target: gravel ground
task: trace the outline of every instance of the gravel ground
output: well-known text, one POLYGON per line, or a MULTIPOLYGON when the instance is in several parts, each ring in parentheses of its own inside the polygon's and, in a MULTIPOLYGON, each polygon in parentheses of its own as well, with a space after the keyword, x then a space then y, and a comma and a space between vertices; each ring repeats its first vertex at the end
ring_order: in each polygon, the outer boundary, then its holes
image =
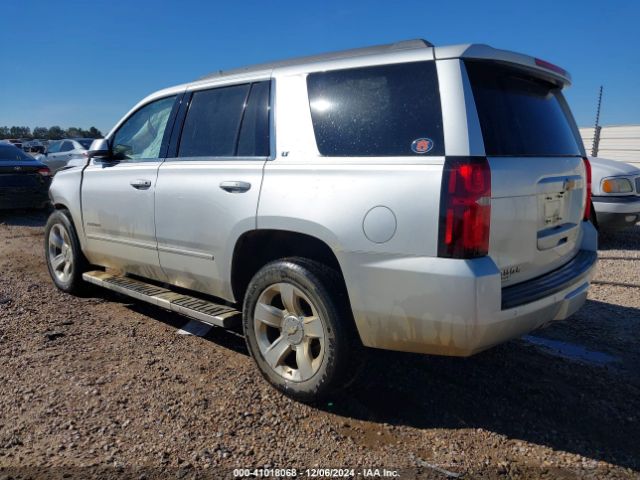
POLYGON ((364 468, 396 470, 402 478, 453 478, 461 473, 466 478, 640 478, 640 225, 614 237, 602 239, 598 275, 585 307, 571 319, 467 359, 433 357, 387 352, 371 352, 364 375, 345 393, 319 405, 309 406, 291 401, 268 386, 255 369, 238 332, 214 328, 205 337, 176 335, 187 319, 101 290, 90 297, 76 298, 58 292, 50 282, 42 256, 43 214, 20 212, 0 216, 0 478, 58 477, 203 478, 233 477, 233 468, 297 468, 302 477, 304 468, 353 468, 357 478, 366 478, 364 468))

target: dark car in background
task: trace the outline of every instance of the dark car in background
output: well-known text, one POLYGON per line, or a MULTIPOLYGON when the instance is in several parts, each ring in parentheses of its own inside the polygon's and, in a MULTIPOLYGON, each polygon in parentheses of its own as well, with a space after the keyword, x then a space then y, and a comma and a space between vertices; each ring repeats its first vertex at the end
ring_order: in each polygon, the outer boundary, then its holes
POLYGON ((49 204, 48 192, 51 181, 51 172, 49 168, 12 144, 5 143, 0 145, 0 210, 6 209, 29 208, 44 208, 49 204))

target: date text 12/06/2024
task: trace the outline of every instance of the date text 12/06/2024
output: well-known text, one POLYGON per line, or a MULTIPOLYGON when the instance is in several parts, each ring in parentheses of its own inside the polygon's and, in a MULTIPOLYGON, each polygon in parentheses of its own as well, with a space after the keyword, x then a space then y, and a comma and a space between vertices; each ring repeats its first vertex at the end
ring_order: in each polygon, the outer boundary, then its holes
POLYGON ((400 476, 397 470, 381 468, 365 468, 361 469, 345 468, 314 468, 301 470, 293 468, 271 469, 262 468, 258 469, 233 469, 233 476, 237 478, 248 478, 269 477, 274 478, 281 477, 285 477, 295 478, 300 476, 310 478, 396 478, 400 476))

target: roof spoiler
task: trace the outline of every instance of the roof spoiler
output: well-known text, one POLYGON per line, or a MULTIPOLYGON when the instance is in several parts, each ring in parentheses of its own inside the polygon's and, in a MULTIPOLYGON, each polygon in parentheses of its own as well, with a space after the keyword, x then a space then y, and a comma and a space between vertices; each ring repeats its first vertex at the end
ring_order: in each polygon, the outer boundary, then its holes
POLYGON ((473 44, 469 45, 461 45, 435 48, 435 59, 457 58, 487 60, 511 64, 525 69, 530 70, 538 76, 542 76, 561 86, 567 86, 571 85, 571 75, 564 69, 547 61, 541 59, 518 53, 505 50, 496 49, 487 45, 481 44, 473 44))

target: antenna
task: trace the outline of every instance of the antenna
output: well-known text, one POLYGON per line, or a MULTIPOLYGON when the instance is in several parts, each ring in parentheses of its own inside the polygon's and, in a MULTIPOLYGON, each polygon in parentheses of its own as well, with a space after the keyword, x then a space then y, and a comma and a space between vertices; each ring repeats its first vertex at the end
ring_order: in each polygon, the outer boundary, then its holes
POLYGON ((601 109, 601 104, 603 91, 603 87, 601 84, 599 91, 597 110, 595 123, 594 138, 593 137, 592 153, 591 151, 593 157, 597 157, 599 148, 601 128, 603 128, 599 124, 600 113, 601 109))

